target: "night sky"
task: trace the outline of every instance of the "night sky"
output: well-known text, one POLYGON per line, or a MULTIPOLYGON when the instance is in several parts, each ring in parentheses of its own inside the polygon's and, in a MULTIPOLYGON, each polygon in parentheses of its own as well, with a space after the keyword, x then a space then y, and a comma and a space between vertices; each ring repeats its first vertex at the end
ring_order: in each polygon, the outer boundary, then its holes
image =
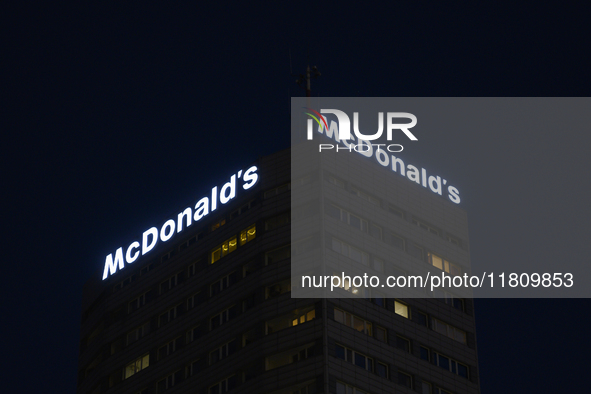
MULTIPOLYGON (((76 386, 82 286, 91 276, 101 274, 105 256, 192 203, 216 183, 260 157, 289 146, 290 97, 305 95, 292 74, 303 73, 307 64, 318 66, 322 76, 312 81, 312 96, 374 97, 407 96, 589 96, 590 89, 589 27, 584 11, 561 3, 560 8, 534 3, 527 5, 406 4, 402 2, 335 2, 331 5, 285 2, 256 6, 250 3, 204 3, 155 5, 137 1, 132 4, 3 4, 2 43, 2 219, 3 223, 2 386, 12 393, 74 393, 76 386)), ((462 140, 452 132, 436 145, 426 142, 412 153, 415 164, 438 163, 438 172, 448 174, 463 192, 462 206, 469 214, 472 262, 512 256, 519 259, 552 258, 590 263, 591 136, 567 128, 542 135, 531 129, 518 136, 477 134, 462 140)), ((588 331, 590 300, 504 300, 476 300, 476 319, 482 393, 559 393, 587 391, 590 341, 588 331)), ((589 278, 578 278, 580 286, 588 286, 589 278)))

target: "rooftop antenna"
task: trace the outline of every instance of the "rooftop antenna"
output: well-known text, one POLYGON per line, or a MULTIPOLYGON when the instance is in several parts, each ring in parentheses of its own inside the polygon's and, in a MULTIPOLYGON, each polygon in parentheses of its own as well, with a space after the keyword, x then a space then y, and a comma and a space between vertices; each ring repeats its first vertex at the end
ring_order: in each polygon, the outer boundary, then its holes
POLYGON ((296 82, 298 85, 306 90, 307 103, 307 107, 310 107, 311 87, 311 79, 315 79, 321 75, 316 66, 311 67, 308 65, 306 69, 306 73, 304 76, 303 74, 293 75, 297 77, 296 82))

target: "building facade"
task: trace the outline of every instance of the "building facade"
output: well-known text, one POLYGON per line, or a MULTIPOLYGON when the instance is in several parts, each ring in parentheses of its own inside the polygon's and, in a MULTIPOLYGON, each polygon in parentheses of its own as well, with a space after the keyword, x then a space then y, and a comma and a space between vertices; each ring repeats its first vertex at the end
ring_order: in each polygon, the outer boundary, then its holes
MULTIPOLYGON (((479 393, 473 301, 445 294, 439 299, 391 299, 374 294, 355 298, 291 298, 290 191, 290 150, 259 159, 256 164, 260 180, 254 187, 185 230, 168 243, 160 243, 151 254, 102 281, 99 274, 86 284, 83 299, 78 387, 78 394, 119 393, 266 393, 270 394, 305 393, 416 393, 443 394, 479 393)), ((427 210, 366 193, 354 184, 322 172, 310 182, 324 182, 353 195, 362 203, 374 204, 411 231, 399 234, 403 245, 389 246, 431 266, 440 255, 443 263, 446 252, 437 250, 440 245, 468 254, 468 240, 446 230, 445 221, 433 218, 432 207, 427 210), (413 248, 418 245, 424 250, 419 257, 413 248)), ((337 216, 323 204, 315 213, 333 220, 337 216)), ((461 223, 465 223, 465 213, 457 208, 449 208, 461 223)), ((380 261, 368 251, 368 263, 387 265, 388 261, 380 261)), ((357 229, 369 234, 372 220, 357 229)), ((401 185, 412 189, 415 185, 401 185)))

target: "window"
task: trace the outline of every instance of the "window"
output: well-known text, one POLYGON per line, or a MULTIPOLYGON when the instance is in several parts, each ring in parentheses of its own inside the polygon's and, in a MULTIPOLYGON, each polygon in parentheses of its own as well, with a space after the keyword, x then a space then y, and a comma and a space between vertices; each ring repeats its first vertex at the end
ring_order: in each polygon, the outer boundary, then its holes
POLYGON ((147 274, 147 272, 151 271, 152 270, 154 266, 153 263, 150 263, 141 268, 140 272, 140 276, 147 274))
POLYGON ((237 274, 235 271, 218 280, 210 285, 210 296, 214 296, 237 282, 237 274))
POLYGON ((408 319, 409 317, 409 309, 407 305, 402 303, 398 301, 395 301, 394 304, 395 308, 395 312, 396 314, 408 319))
POLYGON ((240 246, 241 246, 253 240, 256 236, 256 225, 251 225, 250 227, 240 233, 240 246))
POLYGON ((387 343, 388 342, 387 337, 387 331, 385 328, 378 326, 376 326, 375 331, 375 338, 380 341, 383 342, 387 343))
POLYGON ((437 255, 432 253, 428 253, 428 260, 429 264, 452 275, 457 276, 462 274, 461 267, 455 264, 448 261, 437 255))
POLYGON ((160 294, 164 294, 165 293, 180 283, 180 274, 176 274, 163 281, 160 285, 160 294))
POLYGON ((461 311, 464 311, 464 303, 463 299, 457 297, 451 293, 436 287, 433 291, 433 297, 461 311))
POLYGON ((399 371, 398 374, 398 384, 412 389, 412 376, 406 373, 399 371))
POLYGON ((265 230, 269 231, 288 224, 290 223, 291 215, 290 211, 273 217, 265 221, 265 230))
POLYGON ((190 310, 194 308, 202 302, 203 302, 205 297, 203 296, 201 292, 198 292, 188 297, 186 302, 187 306, 187 310, 190 310))
POLYGON ((161 393, 171 388, 177 384, 179 383, 182 378, 181 370, 179 370, 167 376, 163 379, 157 382, 157 393, 161 393))
POLYGON ((233 375, 209 387, 208 394, 222 394, 227 392, 233 389, 237 386, 237 375, 233 375))
POLYGON ((391 204, 388 204, 388 211, 398 217, 404 219, 404 211, 401 209, 391 204))
POLYGON ((138 309, 144 305, 145 305, 147 296, 147 292, 140 295, 128 303, 128 313, 131 313, 138 309))
POLYGON ((387 243, 400 249, 404 249, 405 239, 395 234, 391 233, 389 233, 387 238, 386 241, 387 243))
POLYGON ((317 394, 317 383, 313 380, 311 381, 304 382, 293 386, 275 391, 270 394, 317 394))
POLYGON ((420 358, 426 361, 430 361, 430 351, 428 348, 421 346, 420 349, 420 358))
POLYGON ((357 316, 353 315, 348 312, 335 308, 334 313, 335 321, 339 322, 358 331, 366 334, 372 336, 372 323, 361 318, 357 316))
POLYGON ((307 307, 296 309, 286 315, 284 315, 266 322, 266 333, 267 335, 281 330, 287 328, 299 325, 304 323, 315 319, 315 308, 313 305, 307 307))
POLYGON ((372 261, 372 265, 373 269, 379 272, 384 273, 384 260, 383 260, 380 258, 374 257, 372 261))
POLYGON ((178 315, 179 305, 176 306, 168 310, 164 313, 159 316, 159 327, 160 327, 166 324, 175 319, 178 315))
POLYGON ((189 343, 194 341, 200 337, 201 333, 201 326, 199 325, 197 326, 196 326, 187 331, 186 343, 189 343))
POLYGON ((350 191, 353 194, 363 199, 368 201, 373 204, 377 206, 380 206, 380 200, 360 190, 353 186, 351 186, 350 191))
POLYGON ((337 381, 336 384, 336 393, 339 394, 369 394, 369 393, 351 385, 341 382, 337 381))
POLYGON ((197 235, 198 236, 193 236, 186 241, 179 245, 179 251, 182 251, 186 249, 197 242, 199 236, 197 235))
POLYGON ((376 291, 372 289, 369 289, 369 296, 370 296, 369 300, 374 304, 381 307, 386 307, 386 299, 384 295, 380 292, 376 291))
POLYGON ((191 277, 196 275, 197 271, 198 264, 201 263, 199 261, 192 263, 188 268, 188 277, 191 277))
POLYGON ((224 218, 217 222, 212 225, 211 225, 210 229, 212 232, 224 225, 226 224, 226 219, 224 218))
POLYGON ((346 243, 335 238, 332 238, 332 250, 345 256, 355 261, 367 266, 369 265, 369 253, 361 250, 346 243))
POLYGON ((158 350, 158 360, 160 360, 169 355, 173 353, 178 347, 180 339, 180 337, 179 337, 167 343, 163 346, 161 346, 158 350))
POLYGON ((372 223, 370 223, 369 228, 369 234, 373 237, 378 239, 381 240, 383 239, 383 232, 382 227, 372 223))
POLYGON ((440 235, 440 230, 414 217, 412 219, 412 223, 417 226, 424 230, 436 235, 440 235))
POLYGON ((253 205, 254 207, 254 200, 252 200, 250 201, 231 213, 230 216, 230 220, 231 220, 248 211, 253 205))
POLYGON ((280 295, 291 291, 291 282, 288 278, 288 280, 283 281, 270 286, 267 286, 265 290, 265 299, 274 298, 280 296, 280 295))
POLYGON ((140 326, 126 334, 126 344, 127 346, 131 344, 140 339, 147 334, 149 327, 149 321, 141 326, 140 326))
POLYGON ((124 370, 124 380, 132 376, 138 372, 148 367, 149 365, 149 354, 145 354, 144 356, 140 357, 128 364, 126 366, 124 370))
POLYGON ((231 307, 224 310, 218 314, 217 314, 210 319, 210 330, 212 330, 227 322, 236 316, 236 307, 235 305, 231 307))
POLYGON ((175 249, 173 249, 166 253, 161 256, 161 262, 167 261, 168 260, 177 254, 177 250, 175 249))
POLYGON ((421 312, 415 312, 414 314, 413 312, 414 319, 418 324, 427 327, 428 325, 428 317, 425 313, 421 312))
POLYGON ((459 247, 463 246, 461 241, 460 238, 453 236, 449 234, 448 233, 446 237, 448 241, 449 242, 459 247))
POLYGON ((314 343, 312 343, 292 349, 270 356, 265 359, 265 367, 267 371, 277 368, 299 361, 306 359, 313 356, 313 349, 314 343))
POLYGON ((437 352, 432 352, 433 359, 432 360, 434 364, 457 375, 468 379, 468 366, 448 357, 445 356, 437 352))
POLYGON ((434 394, 453 394, 449 391, 445 390, 438 387, 436 387, 434 391, 434 394))
POLYGON ((282 185, 273 189, 268 190, 264 192, 264 199, 267 199, 275 196, 288 191, 291 190, 291 185, 292 184, 289 183, 282 185))
POLYGON ((367 232, 368 230, 368 221, 348 211, 333 204, 327 204, 326 209, 326 213, 327 215, 345 223, 362 231, 367 232))
POLYGON ((376 365, 376 374, 379 376, 387 379, 388 377, 388 367, 386 364, 379 362, 376 365))
POLYGON ((409 242, 405 245, 407 245, 407 252, 412 256, 420 260, 424 260, 424 252, 423 248, 413 243, 409 242))
POLYGON ((432 387, 430 383, 426 382, 423 381, 421 385, 421 393, 424 394, 432 394, 432 387))
POLYGON ((242 346, 244 347, 250 344, 256 340, 257 338, 256 332, 257 330, 253 328, 242 335, 242 346))
POLYGON ((199 359, 198 359, 187 364, 185 370, 185 376, 188 377, 192 376, 200 372, 201 368, 201 364, 199 359))
POLYGON ((327 182, 336 186, 340 188, 345 188, 345 182, 333 176, 329 175, 327 175, 325 179, 326 179, 327 182))
POLYGON ((216 248, 210 253, 210 263, 212 264, 216 262, 221 258, 236 250, 237 248, 237 237, 235 236, 226 241, 216 248))
POLYGON ((287 259, 291 257, 291 245, 287 245, 280 248, 275 249, 266 253, 265 254, 265 262, 267 265, 275 263, 279 261, 287 259))
POLYGON ((243 266, 243 277, 246 277, 256 271, 257 267, 257 262, 255 261, 251 261, 243 266))
POLYGON ((411 353, 411 345, 410 340, 406 338, 399 335, 397 335, 396 338, 396 347, 399 349, 404 351, 408 353, 411 353))
POLYGON ((209 353, 209 365, 212 365, 221 360, 236 352, 237 350, 237 344, 235 339, 231 341, 226 343, 215 349, 209 353))
POLYGON ((466 332, 432 317, 432 329, 450 338, 462 343, 466 344, 466 332))
POLYGON ((368 371, 373 372, 373 359, 353 350, 338 344, 336 346, 336 357, 344 360, 355 365, 363 368, 368 371))

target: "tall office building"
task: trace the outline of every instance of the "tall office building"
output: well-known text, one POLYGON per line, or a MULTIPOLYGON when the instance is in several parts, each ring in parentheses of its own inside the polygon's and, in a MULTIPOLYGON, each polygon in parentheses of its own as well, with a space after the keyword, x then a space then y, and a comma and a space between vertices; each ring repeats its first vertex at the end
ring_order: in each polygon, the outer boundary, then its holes
MULTIPOLYGON (((351 298, 291 298, 290 257, 298 252, 290 243, 291 201, 290 149, 257 160, 258 183, 213 208, 211 199, 209 213, 190 223, 182 213, 160 226, 155 236, 163 238, 149 253, 139 256, 144 245, 137 243, 119 256, 124 269, 120 269, 116 252, 105 280, 95 277, 86 284, 83 301, 78 388, 78 394, 119 393, 266 393, 270 394, 305 393, 419 393, 442 394, 479 393, 473 302, 443 292, 440 299, 395 299, 362 292, 351 298), (174 234, 175 222, 186 226, 174 234), (124 257, 134 263, 123 264, 124 257)), ((365 188, 362 168, 357 177, 341 179, 329 170, 307 176, 305 182, 325 185, 327 199, 297 214, 321 216, 326 222, 344 222, 351 229, 349 238, 315 243, 344 259, 357 260, 372 270, 389 273, 391 257, 450 271, 461 264, 456 256, 468 256, 467 220, 464 210, 419 186, 377 167, 370 171, 384 171, 399 192, 396 196, 365 188), (364 250, 364 237, 371 237, 382 246, 371 250, 364 250), (350 203, 343 204, 329 199, 334 194, 347 193, 350 203), (364 215, 366 205, 379 214, 364 215)), ((213 191, 227 197, 233 192, 220 186, 213 191)), ((239 186, 240 172, 234 180, 239 186)))

